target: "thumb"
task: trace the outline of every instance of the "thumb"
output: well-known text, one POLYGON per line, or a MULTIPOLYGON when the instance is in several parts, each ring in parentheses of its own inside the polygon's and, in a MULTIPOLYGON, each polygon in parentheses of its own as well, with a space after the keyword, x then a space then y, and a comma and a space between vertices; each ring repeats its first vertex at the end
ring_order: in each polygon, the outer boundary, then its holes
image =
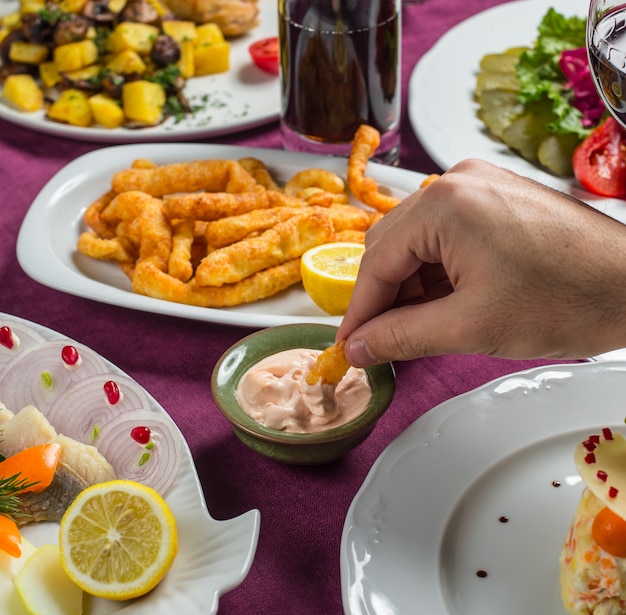
POLYGON ((407 360, 428 356, 448 354, 467 354, 481 351, 479 342, 471 328, 469 315, 473 312, 468 308, 468 304, 456 293, 431 302, 391 309, 373 318, 354 331, 346 340, 345 353, 348 360, 354 367, 362 367, 390 361, 407 360))

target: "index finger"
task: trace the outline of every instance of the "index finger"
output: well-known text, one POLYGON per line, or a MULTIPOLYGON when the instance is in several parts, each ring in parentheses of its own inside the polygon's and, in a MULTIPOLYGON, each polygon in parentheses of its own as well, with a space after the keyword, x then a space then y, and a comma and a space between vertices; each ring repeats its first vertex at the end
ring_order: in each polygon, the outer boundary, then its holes
POLYGON ((402 222, 403 215, 397 215, 394 222, 384 228, 371 244, 367 246, 362 258, 355 286, 348 309, 337 332, 337 340, 344 340, 361 325, 391 308, 395 302, 402 283, 411 277, 420 267, 422 262, 415 253, 411 239, 413 231, 402 222))

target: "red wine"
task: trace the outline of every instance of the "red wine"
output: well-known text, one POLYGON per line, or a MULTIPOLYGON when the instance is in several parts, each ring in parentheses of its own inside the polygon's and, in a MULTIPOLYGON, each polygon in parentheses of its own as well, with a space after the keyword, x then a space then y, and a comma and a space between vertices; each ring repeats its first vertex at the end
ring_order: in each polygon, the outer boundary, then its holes
POLYGON ((623 5, 601 19, 597 24, 591 36, 589 47, 589 57, 590 67, 598 90, 605 104, 622 123, 626 125, 626 5, 623 5))
POLYGON ((327 0, 289 0, 289 11, 282 7, 279 17, 279 33, 281 40, 281 91, 283 115, 282 120, 288 129, 309 139, 326 143, 346 143, 351 141, 360 124, 370 124, 382 133, 397 130, 399 122, 400 86, 398 79, 400 24, 395 2, 391 0, 380 0, 376 2, 354 2, 355 8, 347 10, 345 2, 332 3, 327 0))

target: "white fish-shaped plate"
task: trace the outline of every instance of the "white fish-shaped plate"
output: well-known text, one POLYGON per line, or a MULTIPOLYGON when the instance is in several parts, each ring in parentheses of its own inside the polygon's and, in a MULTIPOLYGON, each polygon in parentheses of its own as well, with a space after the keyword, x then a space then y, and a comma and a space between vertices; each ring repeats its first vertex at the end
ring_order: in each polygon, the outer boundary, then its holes
MULTIPOLYGON (((149 393, 141 390, 149 402, 151 410, 159 420, 169 423, 172 431, 179 437, 182 451, 180 467, 177 475, 165 494, 165 498, 176 518, 179 535, 179 551, 172 567, 159 585, 146 596, 132 601, 116 602, 91 597, 86 600, 84 615, 170 615, 175 612, 190 615, 212 615, 217 612, 220 596, 239 585, 247 575, 253 560, 257 545, 260 523, 260 512, 254 509, 230 520, 214 520, 208 511, 190 450, 182 434, 166 412, 149 393)), ((0 382, 3 374, 21 354, 37 352, 38 344, 43 349, 50 340, 66 340, 68 345, 74 345, 92 354, 96 364, 100 364, 112 377, 129 378, 121 370, 89 349, 54 331, 12 315, 0 313, 0 382), (7 331, 6 326, 23 342, 10 350, 6 345, 7 331)), ((58 523, 38 523, 25 526, 21 531, 35 545, 57 542, 58 523)))

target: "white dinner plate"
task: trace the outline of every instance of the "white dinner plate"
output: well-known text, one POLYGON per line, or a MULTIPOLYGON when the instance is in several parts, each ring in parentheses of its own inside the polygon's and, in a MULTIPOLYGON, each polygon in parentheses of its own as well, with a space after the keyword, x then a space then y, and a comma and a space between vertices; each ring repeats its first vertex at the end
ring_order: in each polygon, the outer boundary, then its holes
MULTIPOLYGON (((239 585, 247 575, 253 560, 257 545, 260 523, 259 510, 251 510, 231 520, 214 520, 208 512, 191 453, 183 436, 175 426, 181 440, 183 456, 179 473, 165 498, 177 522, 179 543, 179 550, 172 567, 157 588, 142 598, 132 601, 117 602, 99 599, 90 600, 85 615, 170 615, 177 613, 187 615, 212 615, 217 612, 220 596, 239 585)), ((58 542, 58 523, 37 523, 22 527, 23 535, 37 546, 58 542)), ((70 339, 54 331, 12 315, 0 313, 0 326, 17 327, 21 324, 36 332, 46 340, 70 339)), ((167 413, 149 393, 147 395, 153 411, 173 423, 167 413)), ((112 374, 124 373, 104 358, 106 365, 112 374)), ((10 366, 10 362, 1 362, 0 369, 10 366)))
MULTIPOLYGON (((44 111, 26 113, 18 111, 0 99, 0 118, 23 127, 47 134, 85 141, 108 143, 130 143, 192 140, 232 133, 266 123, 277 118, 279 114, 280 100, 278 77, 258 69, 253 63, 248 51, 249 45, 257 40, 277 35, 277 9, 275 0, 258 0, 260 22, 257 27, 240 37, 230 39, 230 67, 228 72, 189 79, 185 86, 184 93, 193 106, 200 109, 180 120, 170 118, 158 126, 141 129, 91 127, 83 128, 46 120, 44 111)), ((15 3, 0 0, 0 15, 15 10, 15 3)))
MULTIPOLYGON (((347 168, 347 159, 292 153, 279 150, 260 149, 235 146, 192 144, 140 144, 114 146, 96 150, 74 160, 53 177, 38 195, 25 216, 17 241, 18 262, 29 276, 40 283, 68 293, 111 304, 145 311, 238 326, 263 327, 294 323, 324 323, 338 325, 341 317, 329 316, 314 304, 299 284, 271 298, 241 306, 224 309, 210 309, 174 303, 135 294, 125 274, 115 264, 94 260, 77 253, 76 244, 79 234, 86 228, 82 222, 82 216, 87 206, 110 188, 111 178, 116 171, 126 168, 137 158, 147 158, 161 164, 210 158, 233 159, 252 156, 262 160, 280 181, 285 181, 302 169, 316 167, 329 169, 345 177, 347 168)), ((406 170, 370 163, 366 173, 378 181, 380 187, 399 197, 403 197, 419 188, 423 175, 406 170)))
POLYGON ((499 5, 472 16, 446 32, 437 42, 417 63, 410 78, 408 111, 411 124, 420 142, 433 160, 444 170, 467 158, 481 158, 565 192, 585 201, 597 209, 621 221, 626 223, 626 201, 599 197, 580 188, 575 179, 560 178, 552 175, 520 157, 503 143, 491 136, 483 123, 476 115, 478 107, 473 95, 481 58, 488 53, 498 53, 512 47, 532 45, 536 38, 538 25, 548 9, 552 7, 563 15, 587 17, 588 0, 517 0, 499 5))
POLYGON ((583 487, 573 461, 575 445, 605 425, 624 432, 626 380, 626 362, 613 361, 543 367, 507 376, 446 402, 422 416, 391 443, 375 463, 347 512, 341 543, 341 576, 343 605, 347 615, 384 615, 414 613, 433 615, 535 614, 566 615, 559 596, 559 555, 583 487))

